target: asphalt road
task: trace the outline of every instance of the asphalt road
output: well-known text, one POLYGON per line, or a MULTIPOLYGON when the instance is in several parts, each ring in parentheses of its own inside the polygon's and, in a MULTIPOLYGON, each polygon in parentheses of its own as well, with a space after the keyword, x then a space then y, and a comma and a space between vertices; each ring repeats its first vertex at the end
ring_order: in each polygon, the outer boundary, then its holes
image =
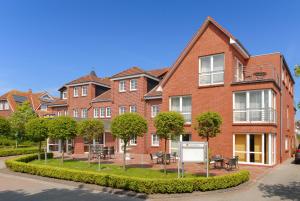
MULTIPOLYGON (((0 201, 48 201, 52 200, 59 201, 78 201, 82 200, 93 201, 108 201, 112 200, 116 201, 123 200, 133 201, 142 200, 134 195, 127 196, 131 194, 123 195, 127 192, 114 192, 108 189, 104 192, 105 188, 99 190, 93 185, 81 185, 77 183, 66 181, 59 181, 47 178, 43 178, 29 175, 12 173, 5 169, 0 169, 0 201)), ((198 200, 213 201, 272 201, 287 200, 300 201, 300 165, 294 165, 291 160, 276 167, 267 175, 258 181, 254 183, 243 185, 235 190, 225 192, 221 191, 213 192, 196 192, 191 194, 173 195, 160 195, 150 196, 147 200, 194 201, 198 200)), ((0 167, 4 168, 3 158, 0 158, 0 167)))

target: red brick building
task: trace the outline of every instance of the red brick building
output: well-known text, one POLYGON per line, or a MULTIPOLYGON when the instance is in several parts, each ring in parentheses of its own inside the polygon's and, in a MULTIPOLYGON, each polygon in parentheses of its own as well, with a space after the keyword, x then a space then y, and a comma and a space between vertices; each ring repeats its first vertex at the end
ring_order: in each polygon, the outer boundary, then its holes
MULTIPOLYGON (((94 143, 98 143, 107 146, 114 146, 116 151, 121 152, 122 141, 112 138, 109 127, 111 118, 126 112, 137 112, 146 118, 148 122, 149 130, 144 136, 130 141, 130 151, 134 153, 152 153, 164 149, 164 143, 155 134, 155 129, 153 125, 153 118, 160 111, 178 111, 185 117, 185 131, 179 139, 168 142, 168 151, 176 152, 178 141, 202 141, 194 129, 195 117, 203 112, 212 111, 219 112, 223 119, 221 134, 210 140, 211 154, 221 154, 227 157, 239 156, 241 163, 263 165, 275 165, 291 156, 291 151, 294 146, 295 135, 294 122, 295 110, 293 101, 294 93, 294 81, 284 57, 281 53, 273 53, 261 55, 250 55, 238 40, 211 18, 209 16, 170 68, 147 71, 137 67, 132 67, 109 78, 98 78, 94 72, 68 83, 58 90, 61 92, 61 99, 53 102, 50 107, 55 115, 68 115, 78 118, 98 118, 104 120, 106 129, 105 135, 100 139, 95 139, 94 143)), ((75 153, 85 153, 85 143, 83 139, 77 138, 72 142, 75 147, 75 153)), ((50 142, 51 146, 58 146, 58 142, 50 142)))
POLYGON ((48 108, 48 104, 58 99, 52 96, 47 92, 46 91, 42 92, 33 93, 31 89, 25 92, 16 90, 12 90, 8 92, 0 96, 0 116, 4 117, 8 117, 15 111, 16 111, 18 105, 22 104, 23 102, 28 101, 31 105, 32 109, 40 116, 42 117, 48 114, 49 112, 48 108))

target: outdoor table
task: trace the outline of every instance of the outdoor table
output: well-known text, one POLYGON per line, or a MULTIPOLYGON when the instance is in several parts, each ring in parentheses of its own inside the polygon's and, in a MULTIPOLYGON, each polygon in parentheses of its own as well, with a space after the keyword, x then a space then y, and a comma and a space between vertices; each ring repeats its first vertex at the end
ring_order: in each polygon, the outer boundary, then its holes
POLYGON ((224 160, 226 159, 222 158, 215 158, 212 160, 216 163, 214 163, 214 167, 217 168, 217 163, 219 163, 221 168, 225 167, 224 166, 224 160))

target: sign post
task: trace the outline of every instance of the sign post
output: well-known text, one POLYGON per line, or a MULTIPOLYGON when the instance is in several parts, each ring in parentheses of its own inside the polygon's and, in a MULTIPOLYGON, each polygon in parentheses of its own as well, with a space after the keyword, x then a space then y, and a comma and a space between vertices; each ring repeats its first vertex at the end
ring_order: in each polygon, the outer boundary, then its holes
POLYGON ((186 142, 180 142, 179 145, 179 151, 178 170, 178 179, 180 176, 183 177, 184 175, 184 163, 190 163, 188 162, 199 163, 205 163, 206 165, 206 175, 208 178, 208 169, 209 165, 208 152, 208 146, 207 142, 194 142, 188 141, 186 142), (181 171, 181 175, 180 174, 181 171))

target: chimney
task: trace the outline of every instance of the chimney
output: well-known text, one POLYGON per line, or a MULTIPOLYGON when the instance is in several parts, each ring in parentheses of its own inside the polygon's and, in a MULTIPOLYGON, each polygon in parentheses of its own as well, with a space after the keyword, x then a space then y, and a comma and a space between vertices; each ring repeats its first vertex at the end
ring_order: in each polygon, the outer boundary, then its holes
POLYGON ((93 69, 90 73, 90 75, 95 76, 97 77, 96 73, 93 69))

